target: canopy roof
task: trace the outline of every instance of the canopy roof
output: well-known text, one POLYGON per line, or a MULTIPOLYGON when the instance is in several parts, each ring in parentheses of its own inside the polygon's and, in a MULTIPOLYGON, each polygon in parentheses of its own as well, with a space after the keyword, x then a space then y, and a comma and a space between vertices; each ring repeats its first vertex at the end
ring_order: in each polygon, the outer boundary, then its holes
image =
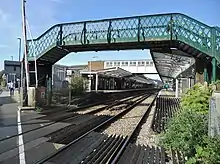
POLYGON ((132 76, 132 73, 123 69, 119 67, 114 67, 105 69, 101 70, 98 70, 97 72, 98 74, 107 76, 112 77, 120 78, 125 77, 132 76))
POLYGON ((128 77, 128 76, 132 76, 132 73, 123 69, 119 67, 111 67, 113 68, 109 68, 95 71, 87 72, 81 72, 81 74, 96 74, 104 76, 119 78, 128 77))
POLYGON ((154 83, 152 79, 148 79, 140 76, 131 76, 133 77, 129 77, 129 79, 133 80, 139 83, 152 84, 154 83))
MULTIPOLYGON (((157 52, 151 52, 154 59, 155 65, 157 69, 158 72, 163 79, 163 81, 165 77, 168 78, 175 78, 179 76, 180 74, 186 70, 195 63, 195 62, 194 58, 180 54, 167 53, 157 52)), ((175 53, 177 53, 176 51, 175 53)))
POLYGON ((103 76, 118 78, 125 78, 141 83, 149 84, 153 84, 154 83, 154 79, 153 81, 152 79, 140 76, 133 76, 131 72, 125 70, 119 67, 111 67, 113 68, 109 68, 95 71, 89 72, 81 72, 81 74, 97 74, 103 76))

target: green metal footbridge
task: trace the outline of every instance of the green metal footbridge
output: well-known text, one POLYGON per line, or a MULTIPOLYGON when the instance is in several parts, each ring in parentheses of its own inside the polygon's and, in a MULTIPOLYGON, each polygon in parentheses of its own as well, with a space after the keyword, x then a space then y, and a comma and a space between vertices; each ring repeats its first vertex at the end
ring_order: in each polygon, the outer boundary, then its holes
MULTIPOLYGON (((214 82, 216 79, 217 70, 220 64, 220 28, 216 27, 211 27, 186 15, 178 13, 171 13, 169 14, 163 14, 129 17, 78 22, 58 24, 53 26, 36 39, 28 41, 28 58, 30 66, 30 69, 33 69, 34 56, 36 56, 38 65, 38 74, 39 78, 44 78, 46 74, 51 76, 51 71, 52 65, 71 52, 95 51, 141 49, 149 49, 153 52, 155 50, 163 52, 169 51, 173 48, 205 61, 211 65, 211 77, 214 82)), ((35 77, 32 75, 31 79, 35 77)))

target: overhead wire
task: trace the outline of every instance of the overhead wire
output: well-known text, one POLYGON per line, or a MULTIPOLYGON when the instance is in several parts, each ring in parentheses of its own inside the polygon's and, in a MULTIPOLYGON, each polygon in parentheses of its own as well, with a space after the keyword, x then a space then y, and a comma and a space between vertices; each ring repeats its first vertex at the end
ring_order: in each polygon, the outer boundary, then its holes
POLYGON ((37 69, 37 63, 36 59, 37 61, 36 54, 36 45, 33 39, 30 28, 27 18, 26 20, 27 24, 27 28, 31 39, 30 39, 32 44, 31 45, 33 46, 34 54, 35 70, 35 78, 36 82, 35 85, 36 89, 38 86, 38 76, 37 72, 38 74, 37 69))

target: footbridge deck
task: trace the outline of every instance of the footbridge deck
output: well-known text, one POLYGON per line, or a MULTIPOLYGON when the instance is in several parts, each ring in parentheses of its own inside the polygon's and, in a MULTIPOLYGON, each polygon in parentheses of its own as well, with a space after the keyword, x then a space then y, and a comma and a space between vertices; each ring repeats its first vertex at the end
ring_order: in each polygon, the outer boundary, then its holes
MULTIPOLYGON (((178 13, 172 13, 168 14, 163 14, 140 16, 120 18, 89 21, 68 23, 58 24, 52 27, 36 39, 28 41, 28 60, 33 61, 35 55, 39 62, 47 62, 51 64, 55 63, 70 52, 94 51, 111 50, 140 49, 151 49, 152 52, 156 51, 173 54, 172 48, 174 48, 180 52, 180 57, 182 52, 187 54, 193 57, 204 58, 207 60, 212 62, 213 68, 220 64, 220 31, 218 27, 211 27, 186 15, 178 13)), ((175 72, 175 75, 167 74, 163 75, 172 77, 177 76, 181 72, 175 72)), ((155 65, 162 67, 166 63, 160 62, 160 65, 155 65)), ((152 53, 152 57, 154 58, 155 53, 152 53)), ((216 74, 215 68, 213 73, 216 74)), ((173 67, 169 63, 169 67, 173 67)))

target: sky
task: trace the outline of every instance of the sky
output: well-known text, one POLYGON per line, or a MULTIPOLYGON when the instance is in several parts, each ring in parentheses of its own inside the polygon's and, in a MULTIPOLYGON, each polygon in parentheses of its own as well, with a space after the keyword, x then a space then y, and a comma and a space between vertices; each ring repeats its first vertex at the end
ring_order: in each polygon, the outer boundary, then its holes
MULTIPOLYGON (((141 15, 178 12, 186 14, 210 26, 220 26, 220 0, 184 0, 180 1, 174 0, 26 0, 26 11, 27 19, 33 38, 36 38, 49 28, 55 24, 65 22, 70 22, 88 20, 94 20, 98 19, 120 17, 141 15)), ((22 36, 21 9, 21 0, 0 0, 0 69, 3 69, 3 60, 12 60, 12 55, 14 60, 18 60, 18 42, 17 38, 22 36)), ((71 53, 59 61, 59 64, 71 65, 78 64, 84 64, 91 60, 93 56, 97 56, 96 60, 105 60, 144 59, 152 58, 147 50, 133 51, 129 51, 112 51, 95 52, 75 53, 71 53)))

